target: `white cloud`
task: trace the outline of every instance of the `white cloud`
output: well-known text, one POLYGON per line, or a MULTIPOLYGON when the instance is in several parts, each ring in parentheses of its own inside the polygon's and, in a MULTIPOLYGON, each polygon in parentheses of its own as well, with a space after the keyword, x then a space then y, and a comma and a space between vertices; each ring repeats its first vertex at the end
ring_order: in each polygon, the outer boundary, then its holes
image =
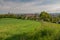
POLYGON ((37 2, 37 0, 30 2, 25 2, 27 3, 21 2, 13 2, 11 1, 7 2, 9 1, 6 2, 2 0, 0 0, 0 10, 4 11, 3 12, 7 11, 5 12, 10 12, 8 11, 15 13, 33 13, 37 12, 38 13, 45 10, 45 11, 50 12, 59 12, 60 10, 60 4, 59 3, 51 4, 45 4, 47 5, 42 4, 44 1, 45 0, 38 0, 37 2), (37 5, 37 4, 41 4, 41 5, 37 5))

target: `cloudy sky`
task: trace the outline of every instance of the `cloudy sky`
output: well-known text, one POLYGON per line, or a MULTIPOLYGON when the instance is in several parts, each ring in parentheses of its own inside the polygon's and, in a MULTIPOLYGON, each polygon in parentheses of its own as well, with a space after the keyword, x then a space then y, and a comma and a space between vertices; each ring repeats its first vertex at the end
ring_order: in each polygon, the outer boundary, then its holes
POLYGON ((56 12, 57 13, 58 12, 59 14, 60 10, 60 0, 0 0, 0 13, 5 13, 9 12, 14 13, 40 13, 41 11, 45 11, 53 13, 56 12))

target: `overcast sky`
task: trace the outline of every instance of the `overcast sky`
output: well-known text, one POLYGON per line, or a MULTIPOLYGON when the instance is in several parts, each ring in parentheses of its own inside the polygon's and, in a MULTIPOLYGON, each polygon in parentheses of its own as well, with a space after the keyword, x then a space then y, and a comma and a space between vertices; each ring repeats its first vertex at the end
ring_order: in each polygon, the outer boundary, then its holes
POLYGON ((40 13, 42 11, 53 12, 51 13, 56 12, 57 13, 58 12, 59 14, 60 10, 60 0, 0 0, 0 13, 5 13, 9 12, 16 13, 40 13))

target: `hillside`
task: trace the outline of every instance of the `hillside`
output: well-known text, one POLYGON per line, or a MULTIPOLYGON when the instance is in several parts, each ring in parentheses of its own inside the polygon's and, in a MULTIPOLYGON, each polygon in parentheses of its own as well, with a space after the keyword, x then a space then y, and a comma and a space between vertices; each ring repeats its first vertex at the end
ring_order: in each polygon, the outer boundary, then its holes
POLYGON ((31 20, 23 20, 19 19, 7 18, 4 18, 0 19, 0 40, 60 40, 60 24, 55 24, 47 22, 39 22, 31 20))

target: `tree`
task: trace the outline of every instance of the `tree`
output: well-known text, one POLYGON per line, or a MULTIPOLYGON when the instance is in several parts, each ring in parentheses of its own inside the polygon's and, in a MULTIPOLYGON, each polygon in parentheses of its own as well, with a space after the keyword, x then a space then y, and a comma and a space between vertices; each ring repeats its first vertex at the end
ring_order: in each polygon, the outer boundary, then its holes
POLYGON ((44 11, 42 11, 40 15, 40 19, 41 19, 45 21, 50 21, 51 17, 51 15, 44 11))

